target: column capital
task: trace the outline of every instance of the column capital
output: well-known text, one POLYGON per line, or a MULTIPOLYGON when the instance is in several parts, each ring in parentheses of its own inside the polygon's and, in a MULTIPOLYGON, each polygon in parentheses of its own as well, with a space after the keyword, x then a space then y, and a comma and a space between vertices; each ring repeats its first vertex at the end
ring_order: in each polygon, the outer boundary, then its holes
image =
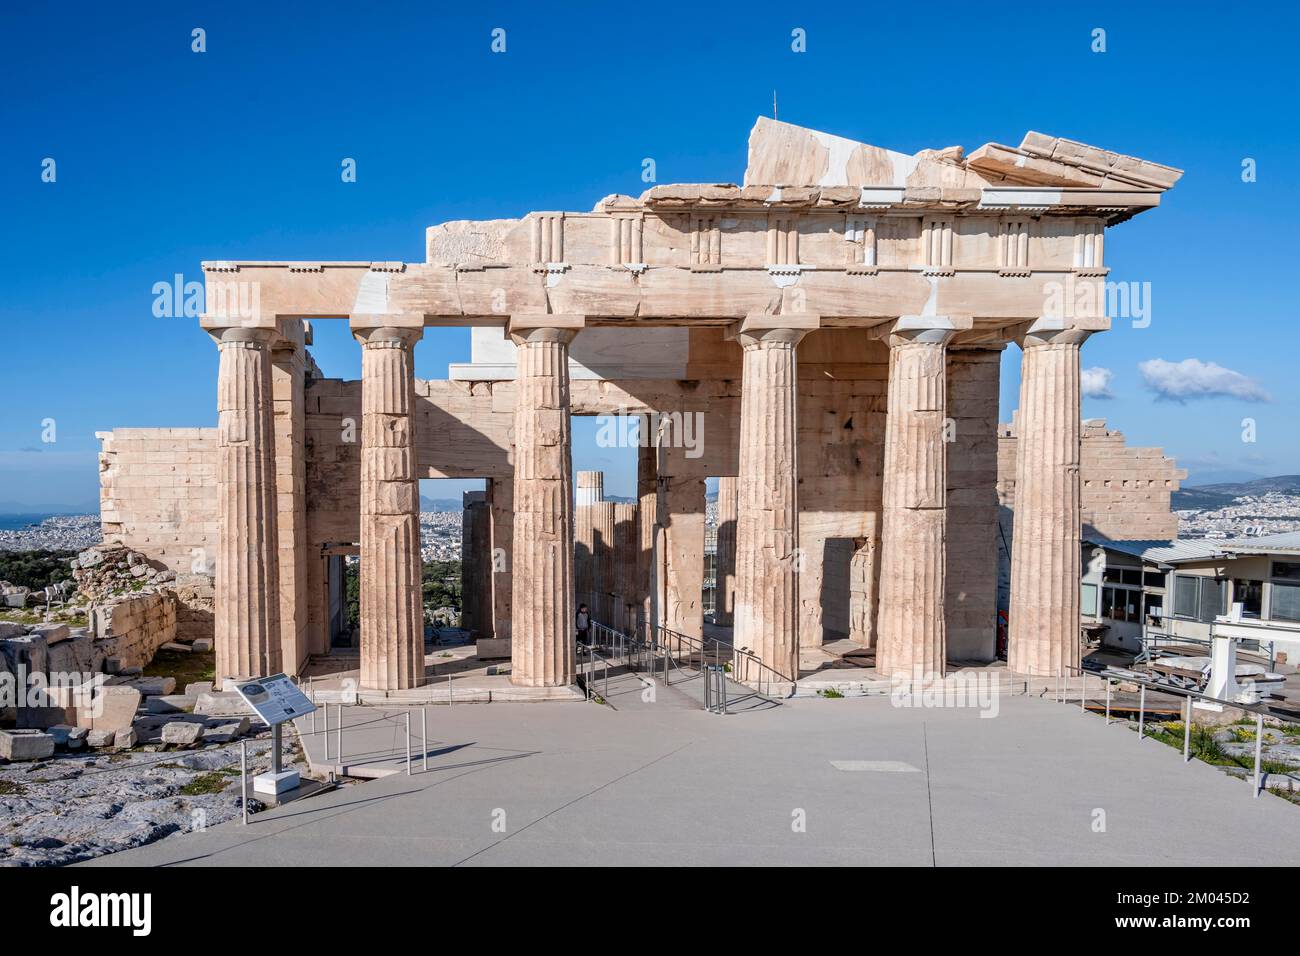
POLYGON ((219 348, 232 343, 241 343, 242 347, 269 348, 279 339, 276 329, 260 327, 228 326, 219 328, 209 328, 205 329, 217 344, 219 348))
POLYGON ((870 337, 886 342, 890 347, 916 344, 948 346, 960 332, 969 331, 974 325, 970 316, 939 316, 905 315, 870 329, 870 337))
POLYGON ((747 314, 745 318, 731 325, 727 330, 726 337, 735 339, 745 350, 767 346, 796 346, 808 333, 822 327, 820 314, 804 313, 770 314, 753 312, 747 314))
POLYGON ((390 346, 397 345, 408 347, 412 346, 423 336, 424 326, 422 317, 408 313, 398 314, 352 315, 349 319, 349 328, 354 338, 362 345, 390 346))
POLYGON ((507 323, 505 334, 517 345, 548 342, 569 345, 586 323, 586 316, 574 314, 516 313, 511 315, 507 323))
POLYGON ((1081 345, 1095 332, 1109 330, 1110 322, 1108 317, 1088 318, 1084 319, 1053 317, 1049 316, 1039 318, 1027 326, 1017 340, 1023 349, 1052 345, 1081 345))

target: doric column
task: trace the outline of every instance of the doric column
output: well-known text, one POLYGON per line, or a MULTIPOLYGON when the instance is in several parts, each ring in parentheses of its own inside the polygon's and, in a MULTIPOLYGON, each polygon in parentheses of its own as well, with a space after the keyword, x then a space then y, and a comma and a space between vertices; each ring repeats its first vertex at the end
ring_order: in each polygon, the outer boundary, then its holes
MULTIPOLYGON (((734 644, 754 652, 763 663, 784 677, 798 679, 798 543, 796 395, 797 375, 796 346, 820 321, 813 315, 764 316, 751 314, 739 327, 736 334, 743 351, 738 479, 734 617, 734 644)), ((741 673, 742 680, 760 676, 741 673)))
POLYGON ((738 480, 734 477, 720 477, 718 481, 715 568, 715 579, 716 585, 714 623, 721 626, 731 626, 733 618, 736 564, 736 534, 738 499, 738 480))
MULTIPOLYGON (((361 624, 361 686, 371 690, 391 691, 418 687, 424 675, 424 642, 418 488, 415 461, 413 348, 423 329, 360 324, 359 318, 352 318, 353 335, 362 343, 362 396, 360 608, 361 624)), ((374 317, 371 322, 380 322, 386 317, 374 317)))
POLYGON ((629 634, 635 626, 636 581, 639 535, 637 503, 616 503, 614 507, 615 522, 614 559, 615 574, 614 583, 615 601, 614 616, 611 626, 629 634))
POLYGON ((569 345, 582 324, 581 316, 512 316, 509 331, 517 347, 516 404, 514 438, 514 537, 512 665, 512 684, 545 687, 572 684, 575 672, 574 647, 573 502, 570 418, 569 345))
POLYGON ((1054 322, 1041 320, 1028 330, 1022 342, 1021 383, 1017 427, 1018 431, 1010 596, 1008 669, 1018 673, 1045 677, 1080 664, 1080 347, 1090 332, 1074 329, 1050 329, 1054 322))
POLYGON ((946 346, 955 332, 947 318, 906 316, 891 327, 888 341, 890 352, 883 488, 882 562, 880 578, 879 631, 876 666, 882 676, 923 681, 943 674, 945 659, 945 626, 944 609, 946 470, 946 346))
POLYGON ((592 506, 593 541, 592 556, 592 596, 590 608, 594 619, 607 626, 613 626, 614 612, 612 594, 614 590, 615 512, 615 502, 602 501, 592 506))
POLYGON ((592 612, 596 614, 595 579, 595 554, 594 521, 595 506, 603 501, 603 471, 580 471, 575 474, 576 494, 574 525, 574 561, 575 597, 578 604, 586 603, 592 612))
POLYGON ((650 623, 660 623, 656 620, 659 604, 656 594, 659 579, 656 543, 658 534, 657 447, 651 434, 650 416, 642 416, 640 427, 637 482, 638 510, 637 593, 641 620, 650 623))
POLYGON ((218 681, 274 674, 280 669, 278 547, 274 425, 271 369, 273 330, 235 327, 211 330, 221 349, 218 382, 218 552, 216 556, 214 608, 216 675, 218 681))
POLYGON ((294 675, 307 660, 311 651, 308 645, 309 621, 305 431, 305 380, 308 357, 305 347, 309 342, 304 322, 286 323, 286 330, 294 339, 277 342, 273 350, 272 385, 274 410, 279 588, 281 600, 280 629, 281 667, 294 675))

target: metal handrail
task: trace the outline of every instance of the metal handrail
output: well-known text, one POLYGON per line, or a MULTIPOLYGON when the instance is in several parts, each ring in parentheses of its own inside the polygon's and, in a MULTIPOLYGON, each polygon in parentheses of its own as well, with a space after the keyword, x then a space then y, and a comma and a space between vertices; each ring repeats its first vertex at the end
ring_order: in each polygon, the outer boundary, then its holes
POLYGON ((1146 693, 1148 688, 1155 691, 1185 698, 1184 736, 1183 755, 1185 763, 1190 761, 1190 735, 1192 702, 1194 698, 1213 704, 1230 707, 1256 715, 1253 796, 1257 799, 1263 788, 1262 759, 1263 722, 1265 716, 1291 724, 1300 724, 1300 719, 1275 712, 1263 703, 1246 703, 1218 698, 1195 689, 1153 680, 1144 680, 1130 671, 1103 667, 1099 671, 1068 665, 1058 670, 1058 702, 1068 703, 1068 680, 1070 675, 1076 673, 1081 677, 1080 700, 1080 713, 1086 712, 1087 688, 1087 676, 1094 674, 1106 682, 1105 720, 1108 725, 1111 721, 1111 691, 1113 683, 1124 682, 1138 685, 1140 689, 1138 731, 1138 742, 1143 741, 1145 734, 1146 693))
MULTIPOLYGON (((780 703, 779 699, 771 694, 770 687, 771 683, 790 684, 790 690, 786 697, 793 697, 797 692, 797 681, 792 680, 764 663, 758 656, 747 650, 740 649, 712 638, 698 638, 656 625, 647 625, 648 631, 669 635, 673 639, 699 649, 702 667, 707 666, 708 654, 708 644, 713 644, 715 653, 714 665, 725 671, 720 650, 725 647, 731 652, 731 659, 728 663, 734 672, 740 659, 757 667, 760 672, 766 670, 774 677, 759 677, 760 686, 751 686, 752 695, 774 703, 780 703)), ((741 680, 737 676, 737 683, 749 683, 741 680)), ((735 702, 746 699, 746 697, 737 698, 735 702)))

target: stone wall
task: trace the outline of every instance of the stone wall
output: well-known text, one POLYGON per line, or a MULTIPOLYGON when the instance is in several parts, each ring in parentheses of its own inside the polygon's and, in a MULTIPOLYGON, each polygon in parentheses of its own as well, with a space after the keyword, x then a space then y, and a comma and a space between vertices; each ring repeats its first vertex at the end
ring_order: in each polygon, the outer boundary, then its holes
POLYGON ((217 429, 211 428, 121 428, 95 434, 100 441, 101 517, 104 541, 117 541, 182 575, 212 570, 218 530, 216 480, 217 429))
MULTIPOLYGON (((1178 535, 1178 519, 1171 509, 1171 496, 1187 473, 1158 448, 1128 447, 1122 432, 1107 429, 1105 420, 1096 419, 1083 422, 1080 465, 1082 521, 1086 532, 1114 540, 1171 540, 1178 535)), ((1001 506, 1014 510, 1016 458, 1015 419, 1013 424, 998 424, 998 495, 1001 506)))
POLYGON ((95 639, 95 652, 101 656, 111 673, 123 668, 144 667, 149 663, 162 645, 176 640, 177 635, 179 602, 173 593, 161 591, 124 598, 116 603, 92 608, 91 630, 95 639))

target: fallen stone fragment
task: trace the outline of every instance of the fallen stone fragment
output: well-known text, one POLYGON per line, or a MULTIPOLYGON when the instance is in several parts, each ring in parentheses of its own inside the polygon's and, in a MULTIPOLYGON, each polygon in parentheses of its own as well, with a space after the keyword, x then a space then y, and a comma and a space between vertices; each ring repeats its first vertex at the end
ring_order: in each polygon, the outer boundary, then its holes
POLYGON ((0 730, 0 757, 12 761, 22 761, 46 759, 53 755, 55 748, 55 740, 51 734, 36 730, 0 730))
POLYGON ((187 746, 197 743, 203 736, 204 727, 201 723, 183 722, 173 722, 165 725, 162 729, 162 743, 187 746))
POLYGON ((250 727, 249 719, 245 717, 236 722, 220 724, 206 728, 202 734, 204 742, 219 743, 227 743, 247 733, 250 727))

